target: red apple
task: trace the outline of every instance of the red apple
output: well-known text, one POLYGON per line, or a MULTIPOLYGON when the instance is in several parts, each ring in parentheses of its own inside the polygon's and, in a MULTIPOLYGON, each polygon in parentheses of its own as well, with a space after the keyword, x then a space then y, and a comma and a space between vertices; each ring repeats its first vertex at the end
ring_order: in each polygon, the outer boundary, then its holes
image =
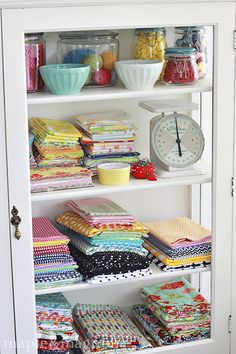
POLYGON ((99 70, 94 72, 92 76, 92 79, 96 84, 101 85, 106 85, 110 83, 111 79, 111 71, 108 70, 104 68, 102 68, 99 70))

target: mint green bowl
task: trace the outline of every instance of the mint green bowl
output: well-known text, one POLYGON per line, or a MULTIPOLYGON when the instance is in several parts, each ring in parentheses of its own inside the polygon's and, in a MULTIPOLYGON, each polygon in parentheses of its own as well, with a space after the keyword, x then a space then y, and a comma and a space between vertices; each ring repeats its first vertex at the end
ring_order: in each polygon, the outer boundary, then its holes
POLYGON ((88 78, 90 71, 90 66, 83 64, 54 64, 50 65, 44 65, 40 67, 40 72, 44 82, 48 88, 53 94, 60 95, 66 95, 75 94, 79 93, 86 82, 88 78))

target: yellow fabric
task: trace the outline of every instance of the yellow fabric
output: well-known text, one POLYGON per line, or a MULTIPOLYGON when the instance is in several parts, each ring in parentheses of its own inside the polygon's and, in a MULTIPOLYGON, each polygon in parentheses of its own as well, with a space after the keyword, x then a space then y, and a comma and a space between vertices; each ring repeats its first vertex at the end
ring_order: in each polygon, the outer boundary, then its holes
POLYGON ((146 249, 162 262, 164 264, 170 266, 177 266, 190 264, 204 261, 209 262, 211 261, 211 254, 206 255, 202 256, 193 257, 182 259, 177 260, 173 260, 167 257, 161 252, 150 245, 148 243, 144 242, 143 247, 146 249))
POLYGON ((69 240, 54 240, 56 241, 51 241, 37 242, 33 242, 33 246, 36 247, 50 246, 65 245, 69 243, 69 240))
POLYGON ((202 239, 211 235, 211 231, 205 228, 186 217, 177 217, 179 218, 163 221, 157 221, 147 222, 143 224, 148 227, 150 233, 166 244, 168 245, 172 245, 178 242, 186 240, 191 241, 198 241, 202 239))
POLYGON ((105 225, 98 227, 91 227, 85 220, 75 213, 71 211, 69 211, 58 216, 56 219, 57 222, 67 227, 76 232, 88 237, 92 237, 104 232, 110 232, 115 231, 113 232, 122 231, 139 232, 146 233, 147 230, 145 226, 140 223, 136 221, 132 226, 114 225, 105 225))
POLYGON ((46 142, 52 141, 78 140, 78 138, 81 138, 81 134, 77 128, 72 124, 66 121, 61 121, 52 119, 42 118, 33 118, 30 120, 30 124, 33 130, 34 134, 36 133, 42 140, 46 142))

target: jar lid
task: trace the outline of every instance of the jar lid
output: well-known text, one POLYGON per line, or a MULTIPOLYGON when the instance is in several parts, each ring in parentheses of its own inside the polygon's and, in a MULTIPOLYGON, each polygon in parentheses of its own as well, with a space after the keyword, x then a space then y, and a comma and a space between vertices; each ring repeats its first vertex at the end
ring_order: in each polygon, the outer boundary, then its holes
POLYGON ((193 56, 195 53, 195 49, 191 47, 169 47, 165 49, 165 56, 193 56))
POLYGON ((164 34, 166 33, 166 29, 163 27, 157 27, 155 28, 138 28, 135 30, 135 34, 144 33, 148 33, 152 32, 159 33, 164 33, 164 34))
POLYGON ((189 33, 193 32, 197 32, 204 31, 205 33, 205 27, 203 26, 191 26, 187 27, 185 26, 181 26, 179 27, 175 27, 175 30, 180 30, 178 31, 189 33))
POLYGON ((44 35, 44 32, 38 32, 34 33, 25 33, 25 39, 28 40, 26 39, 30 40, 37 39, 39 37, 44 35))
POLYGON ((120 33, 107 30, 99 30, 95 31, 78 31, 64 32, 58 35, 62 39, 76 39, 93 37, 94 38, 103 38, 101 37, 109 38, 113 38, 115 37, 120 33))

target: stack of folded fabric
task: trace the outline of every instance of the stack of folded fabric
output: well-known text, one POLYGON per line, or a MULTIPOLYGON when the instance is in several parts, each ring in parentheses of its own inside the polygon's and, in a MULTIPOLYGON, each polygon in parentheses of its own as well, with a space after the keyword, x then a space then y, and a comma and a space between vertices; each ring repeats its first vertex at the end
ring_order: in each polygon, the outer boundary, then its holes
POLYGON ((54 287, 73 284, 81 280, 81 275, 76 270, 78 267, 70 253, 68 247, 69 239, 58 231, 46 217, 39 217, 37 218, 33 218, 32 222, 33 230, 33 251, 34 257, 35 283, 36 289, 40 289, 50 287, 54 287))
POLYGON ((115 162, 119 162, 134 163, 138 161, 139 153, 135 151, 134 144, 136 137, 136 128, 133 121, 127 120, 127 113, 119 111, 108 112, 80 115, 75 118, 75 122, 79 129, 82 135, 81 144, 85 153, 85 156, 83 160, 85 166, 92 170, 94 174, 94 178, 97 174, 97 166, 102 163, 115 162))
POLYGON ((84 155, 79 142, 81 135, 77 128, 70 123, 69 122, 43 118, 32 118, 30 121, 30 126, 35 138, 34 141, 34 153, 36 161, 39 167, 68 166, 73 166, 78 164, 80 159, 84 155))
POLYGON ((37 326, 38 348, 38 354, 69 354, 71 340, 72 341, 78 340, 78 336, 75 331, 73 327, 73 319, 71 311, 71 306, 65 298, 60 292, 55 294, 40 295, 36 296, 36 316, 37 326))
POLYGON ((105 198, 94 198, 68 202, 67 207, 71 210, 60 215, 56 218, 56 222, 62 226, 58 226, 62 233, 67 235, 70 239, 70 246, 71 253, 76 260, 79 267, 80 272, 88 282, 97 283, 108 282, 113 280, 145 276, 152 274, 149 266, 151 261, 147 257, 148 252, 141 246, 143 242, 141 238, 146 234, 147 229, 130 215, 125 210, 115 203, 105 198))
POLYGON ((31 189, 32 193, 53 191, 65 189, 73 189, 80 188, 93 187, 94 185, 92 181, 92 172, 85 168, 78 166, 73 166, 69 167, 65 167, 37 168, 32 168, 30 172, 31 184, 31 189))
POLYGON ((150 343, 145 339, 125 313, 117 306, 109 305, 95 305, 77 304, 73 309, 73 318, 74 316, 76 330, 79 335, 79 341, 83 353, 116 353, 146 349, 151 347, 150 343))
POLYGON ((150 258, 152 258, 154 263, 164 271, 168 271, 199 268, 211 266, 211 231, 205 228, 186 217, 179 217, 175 219, 164 221, 154 221, 145 223, 149 230, 148 238, 145 239, 144 246, 150 253, 150 258))
POLYGON ((47 119, 34 118, 30 120, 31 129, 34 136, 34 141, 33 148, 34 158, 38 167, 32 166, 30 173, 31 181, 31 188, 32 192, 41 192, 55 190, 88 187, 93 186, 92 179, 92 173, 87 169, 79 166, 81 158, 84 154, 79 142, 81 135, 77 128, 70 123, 63 121, 59 121, 47 119))
POLYGON ((146 305, 135 305, 133 309, 133 314, 138 324, 143 327, 146 332, 156 341, 159 346, 182 343, 211 337, 210 336, 210 305, 204 297, 192 287, 190 283, 185 278, 178 278, 171 281, 141 289, 141 295, 146 301, 146 305))

